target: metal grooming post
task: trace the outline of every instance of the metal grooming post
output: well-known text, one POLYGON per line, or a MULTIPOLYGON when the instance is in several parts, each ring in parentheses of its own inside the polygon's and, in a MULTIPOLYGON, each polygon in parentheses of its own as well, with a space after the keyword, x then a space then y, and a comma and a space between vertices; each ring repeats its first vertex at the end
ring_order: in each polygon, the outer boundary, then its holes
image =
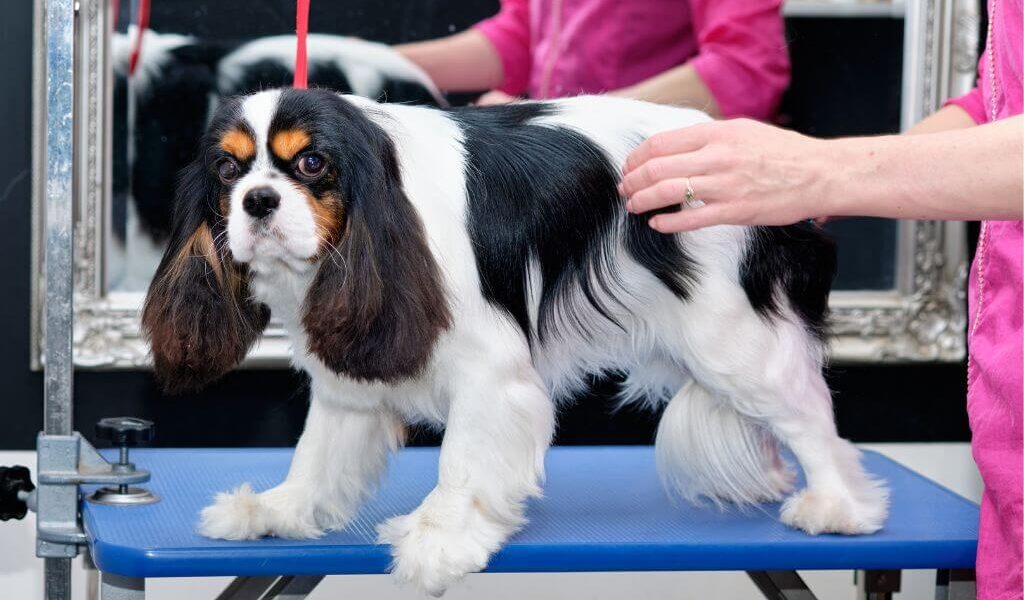
MULTIPOLYGON (((72 413, 73 362, 72 355, 73 296, 73 203, 72 192, 73 170, 74 32, 75 0, 41 0, 45 57, 45 104, 44 109, 46 131, 43 163, 45 188, 45 282, 46 290, 44 332, 45 348, 44 431, 39 442, 48 437, 69 439, 73 432, 72 413)), ((77 544, 46 541, 40 537, 37 541, 37 555, 44 558, 44 592, 46 600, 65 600, 71 597, 71 560, 77 553, 77 544)), ((41 489, 36 503, 41 509, 36 527, 42 528, 48 525, 64 528, 68 523, 47 523, 44 514, 60 515, 70 505, 73 516, 77 506, 77 487, 41 489)), ((46 465, 40 451, 39 470, 67 465, 46 465)))

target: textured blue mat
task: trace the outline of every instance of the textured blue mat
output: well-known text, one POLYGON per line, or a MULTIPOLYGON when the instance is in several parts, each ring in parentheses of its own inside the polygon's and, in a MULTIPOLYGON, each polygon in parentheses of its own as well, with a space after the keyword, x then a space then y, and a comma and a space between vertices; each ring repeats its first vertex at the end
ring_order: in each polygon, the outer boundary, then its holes
MULTIPOLYGON (((778 504, 744 513, 672 504, 662 489, 654 470, 653 450, 648 447, 569 447, 552 449, 547 456, 546 497, 529 505, 529 525, 492 559, 488 571, 521 572, 906 568, 960 568, 973 566, 977 540, 978 506, 879 454, 866 453, 868 469, 888 481, 892 492, 891 516, 885 529, 876 535, 853 537, 827 535, 812 537, 778 523, 778 504)), ((311 541, 273 539, 245 542, 216 541, 200 537, 194 531, 198 513, 216 493, 249 481, 259 491, 276 485, 285 475, 291 454, 290 449, 171 449, 135 451, 132 460, 153 472, 152 489, 163 499, 157 504, 139 507, 109 507, 83 502, 82 514, 95 562, 100 570, 134 577, 307 574, 358 574, 386 572, 389 562, 388 547, 375 545, 375 525, 385 518, 412 510, 436 483, 437 449, 405 449, 393 459, 387 480, 349 528, 311 541)))

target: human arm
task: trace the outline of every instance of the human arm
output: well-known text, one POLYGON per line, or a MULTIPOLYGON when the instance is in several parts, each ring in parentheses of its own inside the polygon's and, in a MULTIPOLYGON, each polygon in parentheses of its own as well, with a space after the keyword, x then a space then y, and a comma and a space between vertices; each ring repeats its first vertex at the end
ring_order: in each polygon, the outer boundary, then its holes
POLYGON ((721 111, 714 95, 691 63, 675 67, 632 86, 611 92, 611 95, 627 97, 662 104, 687 106, 697 108, 714 117, 721 116, 721 111))
POLYGON ((972 127, 977 124, 972 116, 957 104, 948 104, 919 122, 906 131, 906 135, 913 135, 939 132, 972 127))
POLYGON ((870 216, 910 219, 970 220, 1022 218, 1022 137, 1024 117, 1020 116, 981 126, 912 136, 885 136, 820 140, 745 119, 702 124, 653 136, 628 158, 622 190, 629 199, 628 210, 637 214, 680 203, 685 197, 687 177, 704 206, 652 217, 651 226, 662 232, 684 231, 717 224, 748 224, 781 225, 822 216, 870 216))
POLYGON ((396 49, 426 72, 440 89, 451 91, 475 91, 497 89, 511 95, 519 95, 525 91, 528 81, 531 57, 528 11, 528 0, 503 0, 500 13, 479 23, 467 31, 439 39, 400 45, 396 49))
POLYGON ((659 103, 686 105, 702 109, 713 116, 748 116, 764 120, 772 116, 789 81, 790 68, 781 14, 781 0, 690 0, 693 28, 699 48, 698 54, 688 62, 614 93, 659 103))
POLYGON ((448 37, 432 40, 401 45, 395 47, 398 51, 426 72, 438 88, 450 91, 476 91, 494 88, 502 83, 502 67, 500 58, 493 46, 481 32, 471 29, 448 37))

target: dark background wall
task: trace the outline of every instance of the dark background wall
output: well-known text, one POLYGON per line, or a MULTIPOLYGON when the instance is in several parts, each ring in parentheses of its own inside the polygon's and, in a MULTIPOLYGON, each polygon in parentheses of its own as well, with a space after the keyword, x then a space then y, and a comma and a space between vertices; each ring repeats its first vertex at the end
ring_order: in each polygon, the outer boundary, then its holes
MULTIPOLYGON (((0 100, 0 294, 0 449, 31 448, 42 421, 42 377, 29 369, 31 208, 30 188, 31 2, 7 2, 0 24, 0 72, 5 73, 0 100)), ((199 395, 163 397, 147 372, 79 372, 76 376, 76 428, 91 436, 93 424, 99 417, 124 414, 151 418, 158 423, 158 444, 172 446, 291 445, 298 438, 305 415, 308 386, 304 377, 286 370, 237 371, 199 395)), ((794 58, 794 85, 782 111, 785 124, 822 136, 893 131, 898 127, 899 64, 902 21, 887 19, 857 19, 813 24, 806 20, 791 20, 787 27, 794 58)), ((829 370, 840 433, 858 441, 948 441, 969 439, 965 409, 966 377, 964 364, 924 364, 895 366, 834 366, 829 370)), ((317 9, 329 3, 313 3, 312 23, 317 31, 341 31, 388 42, 429 38, 461 29, 494 11, 496 1, 392 0, 347 0, 344 11, 330 15, 331 23, 317 9)), ((193 13, 181 14, 181 2, 154 2, 152 23, 155 30, 179 30, 184 22, 192 33, 245 37, 290 31, 294 4, 291 0, 252 2, 255 17, 240 31, 238 12, 212 0, 193 13)), ((593 393, 570 406, 560 419, 557 443, 647 443, 652 440, 656 416, 629 409, 612 415, 606 398, 613 383, 598 382, 593 393)), ((415 443, 434 443, 437 436, 420 431, 415 443)))

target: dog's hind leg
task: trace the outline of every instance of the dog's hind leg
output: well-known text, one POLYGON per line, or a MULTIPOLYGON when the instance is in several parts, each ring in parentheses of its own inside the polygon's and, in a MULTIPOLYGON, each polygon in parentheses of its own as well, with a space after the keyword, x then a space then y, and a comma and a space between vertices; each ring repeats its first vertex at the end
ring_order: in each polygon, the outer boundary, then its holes
POLYGON ((709 492, 719 497, 746 502, 785 488, 772 484, 771 451, 757 451, 761 444, 771 445, 772 437, 790 448, 805 473, 807 488, 786 499, 781 512, 782 521, 814 534, 828 532, 854 534, 875 532, 882 527, 887 513, 887 490, 862 469, 858 449, 838 436, 833 419, 831 397, 822 372, 824 346, 786 308, 781 315, 761 315, 753 309, 741 288, 726 280, 709 281, 697 297, 714 299, 706 302, 684 302, 673 332, 666 323, 659 330, 679 337, 660 336, 667 350, 685 365, 701 388, 686 388, 670 403, 658 435, 662 437, 676 429, 693 436, 687 441, 661 439, 663 462, 683 463, 688 446, 701 445, 695 452, 700 459, 692 466, 706 469, 699 477, 678 468, 682 476, 665 473, 666 479, 694 480, 698 484, 697 494, 709 492), (759 462, 770 470, 762 477, 752 476, 759 462))

